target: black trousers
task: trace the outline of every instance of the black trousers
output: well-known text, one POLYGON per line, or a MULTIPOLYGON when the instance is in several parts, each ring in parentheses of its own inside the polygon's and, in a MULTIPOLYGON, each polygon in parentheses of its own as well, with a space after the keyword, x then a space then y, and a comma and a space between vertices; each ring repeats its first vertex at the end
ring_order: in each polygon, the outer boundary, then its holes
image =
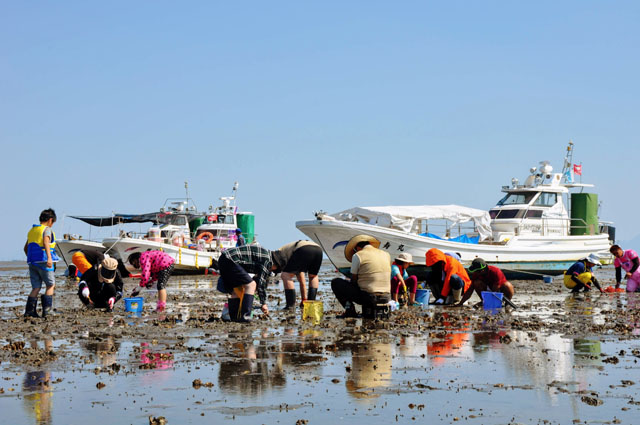
MULTIPOLYGON (((90 297, 93 302, 94 307, 99 308, 107 308, 109 298, 116 297, 117 293, 117 289, 113 283, 107 283, 93 282, 93 281, 88 283, 88 287, 90 291, 90 297)), ((89 305, 88 300, 81 296, 81 289, 78 290, 78 295, 80 299, 85 305, 89 305)))
POLYGON ((363 291, 355 284, 348 280, 341 278, 334 278, 331 283, 331 287, 334 294, 343 307, 349 302, 358 304, 364 307, 373 307, 378 304, 388 303, 390 299, 390 293, 382 293, 374 294, 363 291))

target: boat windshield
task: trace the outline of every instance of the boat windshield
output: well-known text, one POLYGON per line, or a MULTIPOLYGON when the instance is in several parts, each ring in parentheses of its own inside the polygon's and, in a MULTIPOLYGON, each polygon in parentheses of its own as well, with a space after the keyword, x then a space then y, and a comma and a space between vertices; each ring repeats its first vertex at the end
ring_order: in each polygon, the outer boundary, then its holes
POLYGON ((187 225, 187 217, 184 215, 165 214, 167 215, 160 216, 159 215, 158 220, 161 224, 170 225, 183 226, 187 225))
POLYGON ((557 193, 554 193, 542 192, 538 198, 536 200, 534 204, 536 206, 554 206, 557 202, 557 193))
POLYGON ((499 201, 498 200, 497 206, 510 205, 515 205, 522 204, 527 205, 532 200, 536 193, 534 192, 512 192, 509 193, 499 201))

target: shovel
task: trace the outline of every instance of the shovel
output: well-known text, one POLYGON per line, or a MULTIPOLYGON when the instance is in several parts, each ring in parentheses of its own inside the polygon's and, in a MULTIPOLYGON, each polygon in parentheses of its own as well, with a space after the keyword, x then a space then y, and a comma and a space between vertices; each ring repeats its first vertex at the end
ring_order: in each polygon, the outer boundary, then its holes
POLYGON ((501 300, 494 292, 491 292, 491 293, 495 298, 499 299, 504 303, 508 304, 510 306, 514 309, 517 309, 517 307, 512 301, 507 298, 503 296, 501 300))

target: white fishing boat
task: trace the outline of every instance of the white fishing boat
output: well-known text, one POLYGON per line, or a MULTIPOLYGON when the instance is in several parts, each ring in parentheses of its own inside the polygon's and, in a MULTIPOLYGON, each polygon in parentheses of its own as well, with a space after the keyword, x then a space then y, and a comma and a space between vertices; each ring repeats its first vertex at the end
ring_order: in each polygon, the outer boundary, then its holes
POLYGON ((501 187, 505 194, 489 212, 455 205, 361 207, 353 208, 330 215, 323 212, 315 213, 315 220, 297 221, 296 227, 321 246, 336 268, 347 274, 350 266, 344 256, 344 247, 350 238, 358 234, 368 234, 380 240, 382 249, 387 250, 392 257, 402 252, 411 253, 418 268, 425 268, 425 253, 432 248, 459 254, 464 264, 469 264, 474 258, 481 257, 491 264, 499 266, 509 275, 522 278, 561 274, 575 261, 592 253, 598 253, 605 264, 610 263, 612 258, 608 250, 615 236, 615 228, 609 223, 600 222, 597 215, 598 207, 597 195, 583 190, 594 185, 573 182, 573 146, 570 142, 561 173, 554 173, 548 161, 541 162, 539 167, 532 168, 524 184, 514 178, 511 185, 501 187))
POLYGON ((65 260, 69 266, 73 252, 86 247, 103 251, 125 262, 131 253, 152 250, 161 250, 172 256, 175 260, 176 271, 197 273, 206 271, 225 249, 235 246, 237 242, 236 229, 242 228, 246 243, 251 243, 254 238, 254 215, 248 212, 237 212, 235 201, 238 186, 236 182, 233 189, 233 196, 220 198, 222 205, 217 207, 210 206, 208 212, 199 212, 192 199, 188 197, 167 199, 158 212, 138 215, 115 214, 107 217, 74 217, 95 226, 106 226, 149 221, 153 224, 145 233, 139 233, 120 231, 117 237, 108 237, 99 242, 92 242, 80 240, 64 240, 59 251, 66 252, 65 260))

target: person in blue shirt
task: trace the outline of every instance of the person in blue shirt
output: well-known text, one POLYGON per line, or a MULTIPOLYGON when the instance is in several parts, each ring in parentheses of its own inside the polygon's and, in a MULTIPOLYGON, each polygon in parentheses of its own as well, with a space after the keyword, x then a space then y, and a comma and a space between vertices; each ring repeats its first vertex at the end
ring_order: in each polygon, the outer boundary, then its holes
POLYGON ((585 292, 590 291, 591 285, 595 285, 598 290, 602 293, 603 291, 597 279, 596 279, 592 269, 596 265, 601 265, 596 255, 592 253, 588 256, 579 260, 570 267, 564 274, 564 284, 572 293, 576 293, 582 290, 585 292))
POLYGON ((414 306, 418 305, 415 300, 418 283, 417 277, 413 275, 409 276, 406 270, 409 266, 413 264, 411 254, 405 253, 401 253, 396 258, 391 267, 391 296, 394 301, 398 302, 399 292, 402 290, 404 294, 408 295, 407 305, 414 306))
POLYGON ((236 246, 237 247, 246 245, 246 242, 244 237, 242 234, 242 230, 241 228, 237 228, 235 232, 236 232, 237 241, 236 246))

